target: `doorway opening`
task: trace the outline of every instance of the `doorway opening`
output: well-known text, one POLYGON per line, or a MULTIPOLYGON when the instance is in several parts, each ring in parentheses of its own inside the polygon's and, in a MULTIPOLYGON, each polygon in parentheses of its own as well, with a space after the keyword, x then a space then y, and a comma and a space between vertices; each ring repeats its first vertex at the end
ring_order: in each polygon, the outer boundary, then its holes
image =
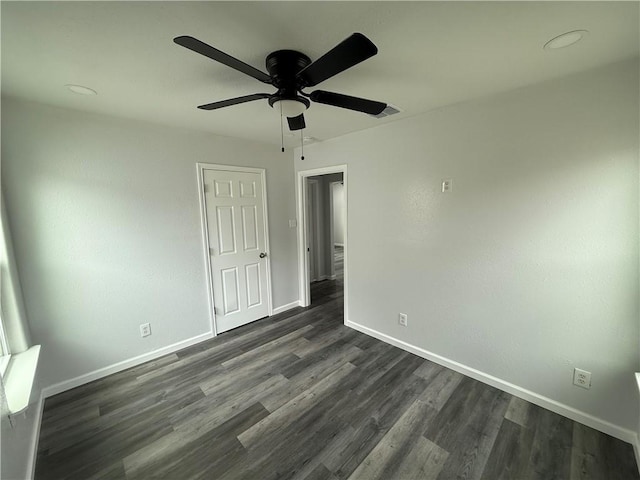
POLYGON ((347 247, 347 178, 346 166, 339 166, 298 172, 298 216, 301 220, 299 235, 300 306, 315 306, 331 300, 344 299, 344 312, 346 320, 347 308, 346 269, 347 247))
POLYGON ((307 234, 309 266, 310 298, 311 305, 341 296, 344 288, 344 188, 343 173, 337 173, 307 177, 307 234))

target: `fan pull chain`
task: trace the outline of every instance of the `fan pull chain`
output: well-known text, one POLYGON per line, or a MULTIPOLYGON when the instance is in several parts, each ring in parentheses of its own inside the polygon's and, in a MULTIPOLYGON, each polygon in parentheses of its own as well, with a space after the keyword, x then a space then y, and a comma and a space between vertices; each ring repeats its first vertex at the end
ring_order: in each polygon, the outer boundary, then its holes
POLYGON ((304 154, 304 144, 303 133, 303 129, 300 129, 301 148, 301 160, 303 160, 305 159, 304 154))
POLYGON ((281 136, 281 151, 284 152, 285 152, 284 144, 283 127, 283 121, 282 108, 282 104, 281 102, 277 102, 279 103, 281 116, 280 118, 281 136))

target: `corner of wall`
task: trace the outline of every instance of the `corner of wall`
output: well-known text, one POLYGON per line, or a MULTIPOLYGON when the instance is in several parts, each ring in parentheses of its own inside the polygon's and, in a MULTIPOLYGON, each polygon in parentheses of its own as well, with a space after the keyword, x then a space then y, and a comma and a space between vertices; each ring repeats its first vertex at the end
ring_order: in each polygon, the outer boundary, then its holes
POLYGON ((42 390, 43 397, 47 398, 96 380, 158 358, 175 352, 209 339, 214 337, 213 332, 208 332, 147 353, 86 373, 77 377, 44 387, 42 390))
POLYGON ((640 459, 640 443, 637 432, 624 428, 552 399, 526 389, 461 363, 426 350, 355 322, 348 320, 345 325, 358 331, 431 361, 522 399, 611 436, 632 444, 636 454, 636 459, 640 459))

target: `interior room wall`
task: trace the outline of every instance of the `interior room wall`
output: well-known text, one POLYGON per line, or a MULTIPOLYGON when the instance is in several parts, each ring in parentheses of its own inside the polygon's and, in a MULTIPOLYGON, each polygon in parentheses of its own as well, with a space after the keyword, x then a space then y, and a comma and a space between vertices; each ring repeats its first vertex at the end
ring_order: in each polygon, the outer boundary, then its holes
POLYGON ((266 168, 274 308, 297 300, 296 235, 287 220, 295 218, 294 191, 291 154, 282 154, 278 147, 220 137, 211 134, 62 109, 5 97, 2 101, 2 185, 13 230, 14 245, 33 341, 42 345, 41 362, 41 385, 47 387, 208 333, 210 328, 196 167, 196 162, 236 165, 266 168), (140 338, 139 324, 150 322, 152 336, 140 338))
MULTIPOLYGON (((638 59, 634 59, 576 75, 445 108, 305 147, 305 162, 294 157, 296 171, 348 163, 349 175, 349 303, 348 320, 370 330, 448 359, 565 407, 604 426, 610 425, 630 433, 637 430, 638 402, 633 376, 639 365, 638 194, 639 190, 638 145, 639 118, 638 59), (574 366, 592 372, 592 387, 588 391, 571 384, 574 366), (441 181, 452 179, 452 192, 441 193, 441 181), (398 312, 408 313, 408 327, 398 325, 398 312)), ((356 115, 350 112, 336 111, 336 115, 356 115)))
POLYGON ((340 183, 333 184, 331 193, 333 196, 333 227, 334 235, 333 241, 334 245, 344 246, 344 235, 345 227, 344 208, 345 204, 344 199, 344 185, 340 183))

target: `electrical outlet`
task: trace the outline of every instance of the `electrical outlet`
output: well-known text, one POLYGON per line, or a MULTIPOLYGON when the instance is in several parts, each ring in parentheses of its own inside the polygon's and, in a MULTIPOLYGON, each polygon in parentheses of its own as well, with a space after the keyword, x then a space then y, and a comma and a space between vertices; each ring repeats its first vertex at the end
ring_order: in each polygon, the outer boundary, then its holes
POLYGON ((581 369, 575 368, 574 370, 573 383, 574 385, 587 389, 591 388, 591 372, 586 371, 581 369))
POLYGON ((406 327, 408 322, 408 318, 407 314, 401 313, 398 316, 398 323, 401 325, 406 327))
POLYGON ((151 332, 150 323, 140 324, 140 333, 141 337, 145 337, 151 335, 151 332))

